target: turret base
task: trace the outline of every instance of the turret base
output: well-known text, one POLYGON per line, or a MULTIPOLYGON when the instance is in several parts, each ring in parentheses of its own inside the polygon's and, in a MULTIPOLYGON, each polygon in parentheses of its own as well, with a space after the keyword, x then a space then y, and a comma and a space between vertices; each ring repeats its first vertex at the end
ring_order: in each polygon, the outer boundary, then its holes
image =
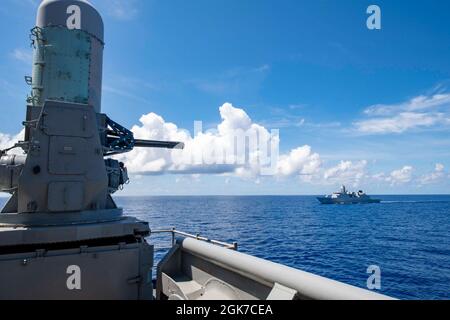
POLYGON ((153 296, 152 274, 153 260, 153 247, 144 240, 150 233, 148 224, 133 218, 124 217, 115 221, 109 221, 102 223, 89 223, 72 225, 21 227, 11 225, 0 227, 0 282, 5 290, 0 290, 0 300, 62 300, 84 300, 88 299, 123 300, 150 300, 153 296))

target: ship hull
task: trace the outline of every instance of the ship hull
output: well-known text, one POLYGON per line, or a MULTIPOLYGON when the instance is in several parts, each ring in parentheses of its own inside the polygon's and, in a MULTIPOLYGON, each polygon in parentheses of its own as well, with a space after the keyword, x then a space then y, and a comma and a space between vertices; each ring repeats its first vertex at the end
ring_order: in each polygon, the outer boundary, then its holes
POLYGON ((381 203, 381 200, 375 199, 335 199, 323 197, 318 197, 317 200, 322 204, 330 205, 343 204, 374 204, 381 203))

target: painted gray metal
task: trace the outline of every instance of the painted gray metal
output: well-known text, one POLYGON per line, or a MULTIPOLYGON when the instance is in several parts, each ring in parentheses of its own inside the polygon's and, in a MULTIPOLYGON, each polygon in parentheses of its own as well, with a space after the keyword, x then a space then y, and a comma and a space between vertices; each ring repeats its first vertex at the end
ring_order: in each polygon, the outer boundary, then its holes
POLYGON ((27 157, 18 183, 16 208, 3 209, 3 213, 40 213, 86 211, 108 209, 116 209, 108 198, 108 180, 97 123, 97 117, 93 109, 87 105, 68 103, 56 101, 47 101, 36 119, 28 119, 35 126, 28 126, 28 144, 27 157))
MULTIPOLYGON (((113 122, 101 112, 101 94, 103 45, 103 23, 99 14, 88 2, 79 0, 44 0, 38 10, 37 25, 31 32, 35 51, 33 60, 32 95, 28 100, 25 123, 25 140, 0 152, 0 191, 12 194, 0 215, 0 299, 152 299, 153 291, 152 284, 153 248, 144 240, 150 233, 148 223, 123 215, 123 210, 117 207, 111 195, 128 181, 125 164, 109 157, 111 141, 124 145, 123 151, 132 151, 134 138, 130 131, 113 122), (66 285, 69 267, 81 269, 82 289, 73 290, 66 285), (14 148, 22 148, 24 156, 15 156, 7 153, 14 148)), ((151 146, 156 142, 142 141, 143 146, 151 146)))
POLYGON ((81 30, 83 30, 94 36, 102 42, 104 41, 104 26, 102 18, 98 12, 88 1, 80 0, 44 0, 40 5, 37 13, 36 26, 42 28, 53 26, 61 26, 66 27, 68 19, 72 13, 68 13, 68 8, 74 5, 79 7, 81 11, 81 30))
POLYGON ((177 245, 161 263, 158 267, 158 286, 157 291, 160 298, 171 296, 185 298, 194 297, 198 299, 207 297, 211 299, 222 298, 208 292, 207 284, 216 279, 233 294, 228 296, 232 299, 267 299, 276 295, 273 290, 280 290, 280 286, 296 291, 296 295, 291 298, 296 299, 331 300, 390 300, 390 297, 339 282, 285 266, 193 239, 188 238, 178 241, 177 245), (197 283, 197 289, 193 292, 188 289, 183 293, 186 284, 190 284, 191 290, 197 283))
POLYGON ((36 50, 34 55, 32 83, 33 89, 33 95, 30 101, 35 105, 42 106, 46 100, 56 100, 77 103, 89 104, 97 113, 101 113, 101 101, 104 41, 104 28, 102 18, 93 6, 86 1, 76 0, 44 0, 38 8, 36 27, 32 33, 36 50), (79 24, 74 27, 72 23, 75 16, 79 24))
POLYGON ((326 205, 335 204, 378 204, 382 201, 378 199, 373 199, 362 191, 356 192, 349 192, 345 186, 342 186, 341 190, 332 194, 333 195, 328 195, 324 197, 318 197, 317 200, 322 204, 328 204, 326 205))
POLYGON ((0 228, 0 239, 1 247, 14 247, 36 245, 40 245, 43 249, 47 244, 68 243, 78 243, 98 239, 123 239, 130 236, 142 239, 149 235, 149 225, 131 217, 121 217, 113 220, 95 223, 81 222, 77 222, 73 224, 59 225, 50 225, 46 226, 42 225, 33 226, 17 225, 6 225, 2 224, 0 228))
POLYGON ((153 292, 151 278, 151 268, 153 264, 153 247, 144 242, 135 244, 113 243, 108 246, 97 247, 75 246, 60 250, 39 250, 32 252, 0 255, 0 300, 151 300, 153 292), (71 290, 67 285, 69 275, 68 271, 71 266, 76 266, 80 269, 81 290, 71 290))
POLYGON ((39 227, 62 226, 79 224, 100 223, 110 222, 125 219, 123 215, 123 209, 106 209, 108 210, 84 211, 80 212, 50 213, 25 213, 21 214, 13 213, 4 213, 0 214, 0 226, 7 227, 39 227), (61 214, 64 214, 63 219, 61 219, 61 214))

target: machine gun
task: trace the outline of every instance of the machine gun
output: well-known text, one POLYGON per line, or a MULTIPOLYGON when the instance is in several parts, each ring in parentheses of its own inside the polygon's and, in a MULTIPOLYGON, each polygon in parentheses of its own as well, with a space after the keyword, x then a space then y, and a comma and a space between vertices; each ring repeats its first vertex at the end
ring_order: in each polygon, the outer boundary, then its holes
POLYGON ((131 151, 135 148, 150 148, 183 149, 185 144, 177 142, 137 140, 131 131, 118 124, 101 112, 102 75, 104 26, 101 16, 88 2, 76 0, 46 1, 39 7, 36 27, 32 28, 30 38, 34 47, 33 68, 33 77, 26 77, 27 84, 31 85, 31 95, 27 98, 28 103, 25 122, 25 139, 13 147, 23 148, 24 156, 8 156, 9 149, 2 151, 0 155, 0 191, 9 192, 13 196, 2 211, 4 213, 24 213, 79 212, 117 208, 110 196, 129 182, 126 165, 110 157, 131 151))
POLYGON ((131 131, 113 121, 101 111, 104 25, 100 13, 86 0, 43 0, 38 8, 36 25, 30 33, 34 49, 32 77, 26 77, 27 84, 31 86, 31 93, 27 100, 24 140, 9 148, 0 152, 0 191, 12 194, 0 214, 0 299, 91 299, 96 297, 106 299, 152 299, 153 289, 152 283, 153 247, 145 240, 150 234, 149 223, 124 214, 114 201, 112 195, 129 181, 126 165, 113 157, 139 147, 152 148, 181 149, 185 145, 175 142, 137 140, 131 131), (23 155, 12 154, 11 148, 23 149, 23 155))
POLYGON ((180 142, 145 140, 136 139, 131 131, 113 121, 106 114, 95 114, 93 108, 87 105, 47 100, 43 107, 28 106, 27 119, 24 123, 26 130, 25 140, 6 150, 1 151, 0 166, 0 192, 10 192, 13 196, 3 212, 44 212, 84 210, 91 208, 109 208, 113 202, 110 196, 130 181, 125 164, 110 157, 132 151, 135 148, 184 149, 184 144, 180 142), (71 200, 64 205, 52 205, 45 207, 46 203, 50 204, 59 198, 68 199, 70 194, 71 200), (13 148, 22 148, 25 155, 7 155, 13 148), (99 160, 105 158, 104 162, 99 160))
MULTIPOLYGON (((184 143, 177 142, 146 140, 135 139, 133 133, 126 128, 115 122, 105 115, 99 115, 105 125, 103 128, 105 133, 101 137, 103 149, 105 156, 113 156, 131 151, 135 148, 150 148, 173 149, 184 149, 184 143)), ((127 170, 124 163, 111 159, 105 160, 109 181, 108 190, 110 194, 114 193, 125 184, 129 182, 127 170)))
POLYGON ((141 140, 135 139, 133 133, 127 129, 115 122, 105 115, 104 116, 104 121, 106 128, 106 136, 103 137, 103 142, 107 149, 106 151, 106 155, 114 155, 130 151, 134 149, 135 147, 140 148, 152 148, 175 149, 184 149, 184 143, 178 142, 157 141, 153 140, 141 140))

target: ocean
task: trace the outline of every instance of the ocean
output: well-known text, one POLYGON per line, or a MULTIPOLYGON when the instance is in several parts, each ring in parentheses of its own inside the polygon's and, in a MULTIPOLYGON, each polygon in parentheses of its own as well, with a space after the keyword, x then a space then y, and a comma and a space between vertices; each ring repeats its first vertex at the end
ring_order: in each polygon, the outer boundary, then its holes
MULTIPOLYGON (((360 287, 366 289, 368 276, 367 268, 373 264, 381 268, 381 293, 401 299, 450 299, 450 196, 429 196, 373 196, 383 200, 381 204, 355 205, 321 205, 313 196, 258 196, 250 197, 228 196, 192 197, 116 197, 117 204, 124 208, 126 214, 148 221, 153 230, 176 228, 181 231, 227 242, 239 242, 239 251, 360 287)), ((156 264, 167 251, 171 241, 170 234, 151 235, 148 241, 156 246, 156 264)), ((0 199, 2 205, 7 199, 0 199)))
MULTIPOLYGON (((125 209, 127 215, 132 215, 149 222, 153 230, 176 227, 180 231, 202 235, 212 239, 228 242, 239 242, 239 251, 360 287, 367 288, 367 268, 372 265, 380 266, 381 272, 381 293, 401 299, 450 299, 450 196, 376 196, 384 201, 380 204, 331 206, 319 204, 315 197, 305 196, 265 196, 245 197, 223 196, 199 197, 120 197, 116 199, 118 204, 125 209)), ((157 247, 156 262, 162 257, 170 244, 170 235, 153 235, 148 240, 157 247)))

